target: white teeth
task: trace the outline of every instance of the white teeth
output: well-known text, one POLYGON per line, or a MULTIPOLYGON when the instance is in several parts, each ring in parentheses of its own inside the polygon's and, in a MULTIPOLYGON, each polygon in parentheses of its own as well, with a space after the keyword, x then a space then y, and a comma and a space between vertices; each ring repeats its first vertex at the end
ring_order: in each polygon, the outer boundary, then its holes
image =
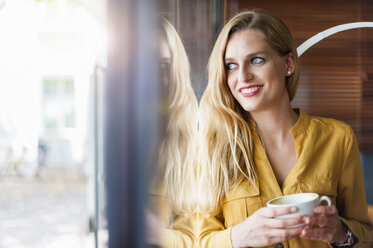
POLYGON ((255 86, 257 87, 245 88, 240 91, 243 93, 250 93, 255 91, 259 89, 261 87, 255 86))

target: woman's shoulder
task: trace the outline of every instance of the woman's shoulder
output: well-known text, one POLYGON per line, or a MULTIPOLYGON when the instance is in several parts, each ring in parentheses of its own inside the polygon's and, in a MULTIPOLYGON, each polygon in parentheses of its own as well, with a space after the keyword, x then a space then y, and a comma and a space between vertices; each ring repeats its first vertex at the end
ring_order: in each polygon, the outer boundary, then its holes
POLYGON ((324 128, 335 130, 342 130, 346 131, 347 130, 351 130, 351 126, 346 123, 342 121, 336 119, 325 117, 311 116, 311 124, 315 126, 318 126, 324 128))
POLYGON ((350 125, 342 121, 336 119, 325 117, 313 116, 309 116, 310 123, 309 126, 309 130, 315 132, 325 134, 330 134, 344 136, 350 136, 354 134, 353 130, 350 125))

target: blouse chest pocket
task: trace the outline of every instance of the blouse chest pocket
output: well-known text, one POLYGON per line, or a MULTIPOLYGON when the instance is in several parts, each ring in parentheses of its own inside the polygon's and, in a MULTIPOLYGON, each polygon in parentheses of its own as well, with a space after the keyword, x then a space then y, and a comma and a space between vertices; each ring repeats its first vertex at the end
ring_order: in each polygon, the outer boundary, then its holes
POLYGON ((223 205, 223 214, 225 223, 225 227, 228 228, 239 223, 243 221, 261 207, 260 193, 259 186, 255 187, 248 182, 241 183, 236 189, 230 190, 229 195, 224 198, 223 205))
POLYGON ((320 197, 324 195, 328 196, 331 200, 332 201, 332 205, 336 205, 337 189, 337 182, 332 180, 333 179, 327 180, 329 179, 315 179, 313 180, 300 180, 298 183, 300 193, 301 192, 306 193, 306 192, 319 194, 320 197))

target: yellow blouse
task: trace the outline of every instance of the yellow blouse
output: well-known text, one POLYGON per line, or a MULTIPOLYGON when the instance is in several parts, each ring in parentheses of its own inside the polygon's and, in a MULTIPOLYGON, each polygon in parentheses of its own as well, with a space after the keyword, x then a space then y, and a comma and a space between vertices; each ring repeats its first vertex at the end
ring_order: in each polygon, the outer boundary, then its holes
MULTIPOLYGON (((221 211, 217 216, 202 215, 199 217, 200 233, 198 239, 199 247, 232 247, 230 236, 231 227, 243 221, 261 207, 265 207, 268 200, 279 196, 303 192, 312 192, 329 196, 338 209, 340 218, 360 241, 353 247, 367 247, 371 240, 372 226, 368 217, 362 170, 357 142, 352 130, 349 126, 339 121, 326 118, 310 117, 301 110, 297 110, 300 116, 290 132, 294 140, 297 157, 297 161, 280 188, 257 133, 253 130, 254 158, 257 175, 257 189, 246 181, 242 183, 225 197, 221 211)), ((282 245, 276 244, 268 247, 281 247, 300 248, 315 247, 319 248, 331 246, 327 243, 320 241, 314 241, 297 238, 282 243, 282 245)))
POLYGON ((163 225, 159 227, 161 237, 159 237, 161 242, 158 247, 167 248, 176 248, 183 247, 192 248, 196 247, 196 242, 198 219, 199 217, 197 211, 195 211, 178 215, 175 215, 171 209, 172 209, 166 196, 164 196, 159 188, 155 189, 151 189, 148 195, 148 211, 152 212, 167 228, 163 230, 161 229, 163 225))

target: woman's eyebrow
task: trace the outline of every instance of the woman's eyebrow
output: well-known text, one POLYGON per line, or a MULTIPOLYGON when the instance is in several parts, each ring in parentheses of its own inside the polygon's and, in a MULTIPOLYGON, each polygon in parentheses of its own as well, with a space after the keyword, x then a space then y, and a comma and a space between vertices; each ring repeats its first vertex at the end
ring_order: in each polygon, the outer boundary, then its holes
MULTIPOLYGON (((245 58, 251 58, 256 56, 260 54, 268 54, 264 51, 259 51, 257 52, 256 52, 246 55, 245 58)), ((234 58, 226 57, 223 59, 227 62, 234 61, 236 60, 234 58)))
POLYGON ((171 62, 171 58, 167 57, 160 57, 160 62, 165 63, 170 63, 171 62))
POLYGON ((236 61, 232 58, 227 57, 229 58, 224 58, 224 61, 229 62, 234 61, 236 61))

